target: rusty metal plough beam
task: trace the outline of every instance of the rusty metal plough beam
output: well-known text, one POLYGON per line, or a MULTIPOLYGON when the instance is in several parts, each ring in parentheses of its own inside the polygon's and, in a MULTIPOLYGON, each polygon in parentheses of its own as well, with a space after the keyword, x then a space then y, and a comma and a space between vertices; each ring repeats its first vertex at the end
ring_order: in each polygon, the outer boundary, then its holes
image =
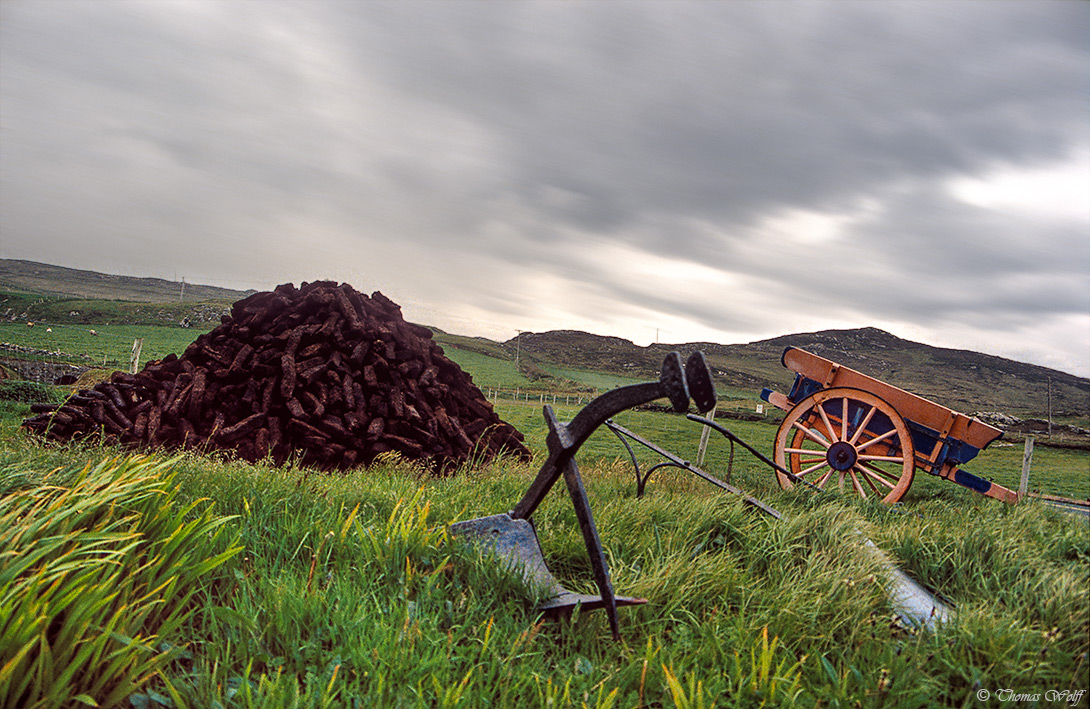
MULTIPOLYGON (((783 517, 780 512, 742 490, 719 479, 687 461, 662 448, 610 420, 604 424, 618 436, 630 455, 636 471, 637 483, 637 498, 642 497, 647 481, 655 470, 665 467, 676 467, 687 471, 728 492, 741 496, 747 504, 776 519, 783 517), (626 439, 630 439, 636 442, 661 456, 667 460, 651 467, 641 476, 636 456, 631 446, 626 439)), ((693 419, 703 421, 700 417, 688 416, 693 419)))

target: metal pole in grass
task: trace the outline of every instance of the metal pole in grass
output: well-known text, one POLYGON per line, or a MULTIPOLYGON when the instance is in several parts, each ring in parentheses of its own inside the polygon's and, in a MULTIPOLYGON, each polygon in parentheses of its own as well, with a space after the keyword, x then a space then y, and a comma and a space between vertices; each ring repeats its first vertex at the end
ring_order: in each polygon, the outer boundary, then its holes
POLYGON ((1032 459, 1034 444, 1034 437, 1027 436, 1025 443, 1021 477, 1018 494, 1020 499, 1024 497, 1028 491, 1029 477, 1032 459))

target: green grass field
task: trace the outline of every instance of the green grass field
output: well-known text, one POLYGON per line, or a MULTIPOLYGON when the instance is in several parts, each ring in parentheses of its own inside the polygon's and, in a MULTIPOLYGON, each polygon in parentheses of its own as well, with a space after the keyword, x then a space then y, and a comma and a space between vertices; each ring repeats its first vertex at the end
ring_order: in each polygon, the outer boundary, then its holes
MULTIPOLYGON (((537 593, 517 575, 445 531, 451 522, 510 510, 525 491, 537 468, 500 461, 444 478, 427 477, 418 465, 395 459, 346 475, 237 463, 218 455, 138 456, 90 445, 42 446, 18 427, 30 410, 24 401, 0 405, 0 707, 525 707, 988 706, 1003 689, 1063 699, 1090 687, 1090 526, 1034 501, 1013 508, 920 473, 902 503, 891 508, 858 499, 779 490, 769 469, 713 433, 704 467, 786 514, 774 521, 743 506, 738 499, 677 468, 661 469, 638 500, 633 466, 616 435, 600 429, 583 448, 579 462, 618 593, 646 598, 648 604, 620 609, 622 641, 614 642, 602 612, 579 613, 568 621, 547 620, 534 610, 537 593), (860 531, 894 557, 902 569, 956 606, 952 622, 934 631, 918 631, 896 618, 880 566, 862 547, 860 531)), ((591 569, 563 484, 534 515, 547 564, 569 589, 593 593, 591 569)), ((1030 487, 1054 494, 1090 499, 1090 453, 1037 446, 1030 487)), ((145 336, 145 352, 180 352, 197 334, 193 330, 101 328, 112 336, 70 333, 72 348, 103 345, 101 357, 127 361, 132 337, 145 336)), ((580 408, 569 395, 539 391, 531 402, 497 395, 494 409, 523 432, 540 465, 546 446, 541 406, 547 401, 565 421, 580 408)), ((700 429, 681 415, 631 410, 616 421, 684 458, 695 460, 700 429)), ((511 362, 447 349, 483 389, 532 388, 511 362)), ((1022 465, 1022 445, 992 446, 965 468, 1016 488, 1022 465)), ((725 420, 728 428, 770 455, 775 422, 725 420)), ((0 330, 0 339, 41 336, 24 324, 0 330)), ((644 471, 659 459, 640 449, 638 461, 644 471)), ((745 392, 729 392, 746 409, 745 392)))
POLYGON ((132 301, 76 298, 0 291, 0 317, 14 318, 13 322, 24 324, 29 321, 47 325, 106 327, 121 323, 148 326, 175 326, 184 318, 210 318, 218 323, 218 314, 230 309, 231 301, 196 301, 192 297, 153 303, 140 300, 132 301))
MULTIPOLYGON (((1083 689, 1088 686, 1090 532, 1087 525, 1032 503, 1014 508, 960 494, 936 494, 892 509, 850 500, 815 500, 807 495, 769 492, 766 499, 790 518, 779 522, 762 517, 689 475, 667 475, 639 501, 624 465, 585 464, 584 476, 618 592, 649 599, 647 605, 621 609, 622 642, 612 641, 602 612, 581 613, 570 621, 548 621, 533 610, 535 594, 516 576, 445 533, 447 523, 509 509, 529 484, 533 468, 498 465, 442 479, 421 477, 413 465, 394 462, 341 477, 233 463, 206 457, 117 459, 96 448, 41 449, 8 431, 0 455, 0 518, 7 520, 0 575, 5 623, 0 652, 0 705, 197 707, 514 706, 674 707, 723 706, 960 706, 974 703, 976 691, 1012 688, 1026 693, 1083 689), (858 529, 898 557, 901 566, 957 604, 954 620, 934 632, 916 631, 895 619, 876 563, 859 549, 858 529)), ((568 587, 590 593, 594 585, 571 508, 557 489, 534 517, 548 563, 568 587)))
MULTIPOLYGON (((1090 451, 1050 447, 1039 441, 1033 452, 1029 490, 1079 499, 1090 499, 1090 451)), ((700 427, 679 414, 630 410, 616 417, 617 423, 686 460, 695 461, 699 452, 700 427)), ((779 490, 770 469, 740 447, 735 448, 732 462, 730 441, 713 432, 706 448, 704 470, 725 480, 729 468, 734 483, 752 491, 779 490)), ((1020 484, 1024 449, 1022 444, 1004 444, 1001 440, 982 452, 964 467, 969 472, 1015 490, 1020 484)), ((526 444, 540 454, 544 454, 546 429, 541 411, 543 402, 536 398, 531 402, 501 398, 494 402, 494 410, 526 435, 526 444)), ((771 459, 778 420, 771 418, 767 422, 720 419, 720 423, 771 459)), ((631 467, 627 451, 616 435, 602 427, 596 432, 582 449, 584 456, 606 462, 621 460, 631 467)), ((905 500, 928 498, 948 488, 959 494, 972 495, 954 484, 918 471, 905 500)), ((578 405, 557 403, 546 397, 544 402, 554 406, 560 420, 570 420, 578 410, 578 405)), ((636 445, 635 450, 642 469, 661 461, 654 453, 636 445)))
POLYGON ((40 350, 83 356, 78 359, 60 356, 52 358, 59 362, 89 363, 110 368, 128 369, 134 342, 138 338, 143 340, 141 351, 141 365, 149 361, 162 358, 171 353, 179 354, 203 332, 211 329, 140 325, 36 325, 30 328, 24 323, 0 323, 0 341, 40 350))

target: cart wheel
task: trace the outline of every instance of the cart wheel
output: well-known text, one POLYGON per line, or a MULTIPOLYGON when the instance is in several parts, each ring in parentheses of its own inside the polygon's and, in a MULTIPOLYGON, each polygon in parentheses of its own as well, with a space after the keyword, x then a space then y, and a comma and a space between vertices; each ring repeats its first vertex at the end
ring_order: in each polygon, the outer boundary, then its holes
MULTIPOLYGON (((834 485, 841 491, 857 494, 864 498, 875 496, 888 505, 899 501, 911 484, 914 473, 914 452, 909 430, 903 418, 884 400, 863 390, 847 388, 829 388, 817 392, 803 399, 791 409, 777 431, 775 446, 775 462, 800 478, 826 490, 834 485)), ((786 474, 776 471, 777 479, 782 489, 791 489, 795 483, 786 474)))

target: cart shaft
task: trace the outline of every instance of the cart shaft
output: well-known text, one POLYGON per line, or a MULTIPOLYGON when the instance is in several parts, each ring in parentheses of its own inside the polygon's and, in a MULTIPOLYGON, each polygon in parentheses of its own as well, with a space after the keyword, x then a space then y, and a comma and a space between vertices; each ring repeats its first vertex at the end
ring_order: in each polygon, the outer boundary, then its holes
POLYGON ((944 468, 937 473, 939 477, 949 480, 961 486, 985 496, 1000 500, 1009 504, 1017 504, 1019 500, 1017 493, 998 484, 977 476, 955 467, 944 468))

